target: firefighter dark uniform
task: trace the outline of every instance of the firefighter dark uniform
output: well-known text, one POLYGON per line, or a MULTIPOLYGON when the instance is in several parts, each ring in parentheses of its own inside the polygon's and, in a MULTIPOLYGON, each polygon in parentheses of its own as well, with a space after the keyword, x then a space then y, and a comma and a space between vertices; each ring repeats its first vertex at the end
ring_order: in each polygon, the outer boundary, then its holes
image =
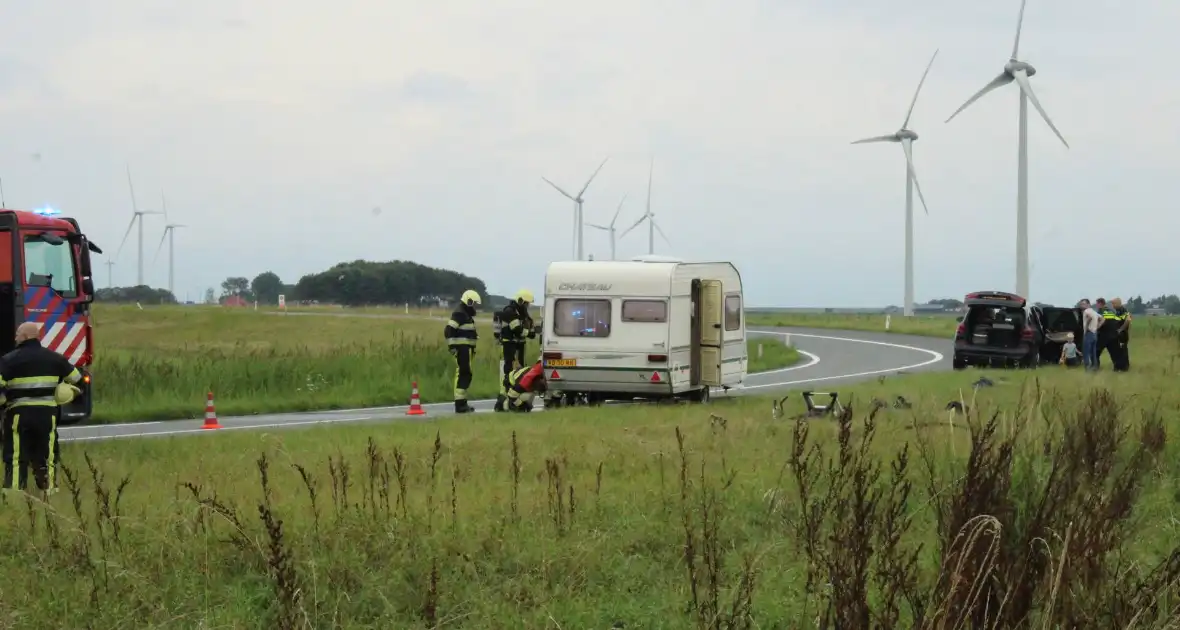
POLYGON ((1096 368, 1100 363, 1100 359, 1104 350, 1107 352, 1116 370, 1121 364, 1119 358, 1120 353, 1118 332, 1123 320, 1111 307, 1105 306, 1098 312, 1102 320, 1098 331, 1096 357, 1096 368))
POLYGON ((0 358, 0 385, 7 403, 4 412, 3 451, 4 467, 3 487, 7 489, 26 489, 30 467, 39 490, 48 491, 56 490, 56 468, 60 450, 57 441, 57 423, 60 404, 68 403, 78 391, 74 386, 82 380, 82 374, 61 354, 45 348, 35 338, 21 341, 15 350, 0 358))
POLYGON ((1129 329, 1130 313, 1126 308, 1121 306, 1114 309, 1114 312, 1118 326, 1116 336, 1115 352, 1112 352, 1113 369, 1116 371, 1129 371, 1129 351, 1128 347, 1129 339, 1129 329))
POLYGON ((468 403, 468 390, 472 380, 471 362, 475 355, 478 336, 474 319, 477 305, 481 304, 481 298, 475 290, 467 290, 461 297, 459 306, 452 314, 443 332, 450 352, 455 359, 456 365, 453 388, 455 413, 467 413, 475 410, 468 403))
POLYGON ((493 324, 494 334, 502 347, 502 373, 501 386, 495 407, 496 410, 502 410, 507 397, 505 378, 515 370, 525 366, 525 347, 528 339, 536 338, 532 320, 529 314, 529 307, 533 300, 532 291, 520 290, 514 299, 497 314, 493 324))
POLYGON ((533 365, 515 369, 504 376, 502 384, 506 398, 506 404, 496 411, 527 412, 533 409, 533 401, 536 394, 546 392, 547 386, 542 362, 538 361, 533 365))

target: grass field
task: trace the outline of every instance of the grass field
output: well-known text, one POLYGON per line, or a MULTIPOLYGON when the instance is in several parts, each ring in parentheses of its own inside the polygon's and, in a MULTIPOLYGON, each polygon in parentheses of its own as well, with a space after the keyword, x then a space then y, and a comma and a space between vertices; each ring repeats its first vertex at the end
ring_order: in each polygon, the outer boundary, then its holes
MULTIPOLYGON (((424 403, 451 400, 454 365, 441 337, 445 320, 398 316, 389 309, 348 309, 347 317, 334 314, 341 309, 310 309, 299 314, 212 307, 158 307, 144 308, 98 305, 95 310, 95 421, 106 422, 203 417, 206 393, 213 390, 218 412, 229 415, 400 404, 408 403, 411 382, 417 380, 424 403)), ((499 388, 498 350, 492 337, 490 319, 485 315, 479 319, 481 339, 474 367, 475 379, 470 390, 473 399, 494 398, 499 388)), ((799 360, 795 350, 767 339, 751 342, 751 372, 788 366, 799 360), (754 350, 758 342, 764 345, 763 357, 757 360, 754 350)), ((538 346, 535 342, 528 346, 529 357, 535 359, 538 346)))
POLYGON ((838 390, 856 411, 840 418, 798 419, 803 404, 792 395, 777 414, 768 398, 715 399, 709 406, 568 408, 529 416, 481 416, 437 421, 273 432, 217 432, 191 437, 65 445, 64 491, 46 499, 9 494, 0 508, 0 625, 16 628, 727 628, 1166 628, 1180 613, 1179 453, 1173 436, 1180 404, 1180 335, 1166 325, 1137 328, 1131 374, 1092 374, 1049 367, 1033 371, 985 372, 995 385, 972 390, 980 371, 889 377, 838 390), (868 412, 874 399, 890 402, 901 394, 914 406, 868 412), (952 399, 966 402, 966 416, 945 409, 952 399))

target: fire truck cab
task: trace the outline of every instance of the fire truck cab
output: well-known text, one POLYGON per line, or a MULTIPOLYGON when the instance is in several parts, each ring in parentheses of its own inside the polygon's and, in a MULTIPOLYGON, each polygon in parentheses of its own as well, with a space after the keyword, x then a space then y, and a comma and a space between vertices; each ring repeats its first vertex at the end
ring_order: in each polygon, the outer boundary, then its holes
POLYGON ((15 329, 21 322, 30 321, 41 323, 41 344, 63 355, 83 373, 82 394, 69 404, 62 407, 58 424, 69 425, 89 420, 93 406, 90 368, 93 360, 92 331, 90 313, 94 295, 90 252, 101 253, 100 249, 83 235, 76 220, 59 216, 60 212, 49 209, 33 211, 0 209, 0 356, 11 351, 15 344, 15 329))

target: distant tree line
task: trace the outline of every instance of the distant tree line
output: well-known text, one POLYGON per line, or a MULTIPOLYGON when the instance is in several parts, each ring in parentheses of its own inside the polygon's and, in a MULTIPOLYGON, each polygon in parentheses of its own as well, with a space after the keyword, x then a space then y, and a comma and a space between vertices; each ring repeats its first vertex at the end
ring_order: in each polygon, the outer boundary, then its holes
POLYGON ((157 289, 144 285, 129 287, 112 287, 97 289, 95 295, 95 302, 114 303, 167 304, 176 304, 177 300, 171 292, 165 289, 157 289))
POLYGON ((409 304, 438 306, 451 304, 467 289, 477 290, 483 297, 485 309, 508 301, 500 296, 489 296, 483 280, 454 271, 435 268, 408 261, 381 262, 357 260, 337 264, 325 271, 303 276, 294 284, 284 284, 279 276, 271 271, 260 273, 251 280, 244 277, 228 277, 221 284, 220 303, 235 297, 250 303, 277 304, 279 294, 289 303, 330 303, 348 306, 409 304))

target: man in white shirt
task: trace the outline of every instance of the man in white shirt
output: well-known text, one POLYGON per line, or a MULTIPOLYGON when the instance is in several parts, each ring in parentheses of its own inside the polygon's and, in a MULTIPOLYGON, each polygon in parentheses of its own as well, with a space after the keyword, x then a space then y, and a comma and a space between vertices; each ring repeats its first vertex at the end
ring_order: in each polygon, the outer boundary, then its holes
POLYGON ((1097 340, 1098 330, 1102 323, 1102 317, 1091 305, 1089 299, 1082 299, 1078 306, 1083 309, 1082 314, 1082 320, 1084 333, 1083 342, 1083 363, 1086 369, 1098 369, 1097 346, 1097 340))

